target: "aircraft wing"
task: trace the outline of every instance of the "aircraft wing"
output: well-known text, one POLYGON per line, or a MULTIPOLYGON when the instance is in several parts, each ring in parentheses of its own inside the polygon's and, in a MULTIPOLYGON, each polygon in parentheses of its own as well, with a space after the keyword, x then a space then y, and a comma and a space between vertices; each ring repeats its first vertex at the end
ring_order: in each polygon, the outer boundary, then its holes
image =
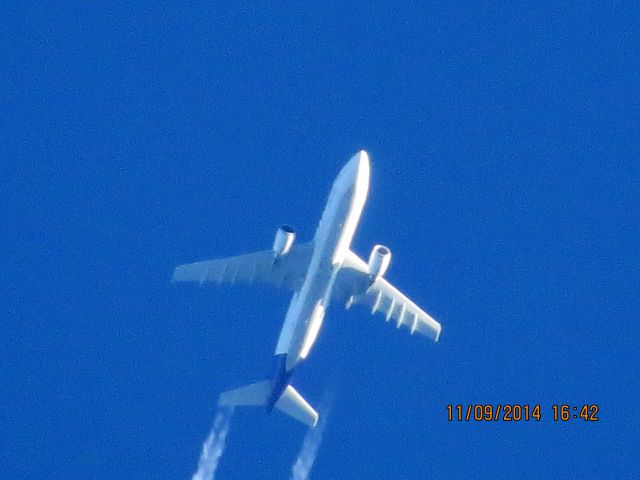
POLYGON ((274 262, 274 254, 272 250, 267 250, 236 256, 176 266, 172 280, 176 282, 191 282, 244 283, 251 283, 258 281, 272 284, 276 286, 296 290, 302 285, 309 265, 313 249, 312 243, 294 244, 288 253, 280 257, 274 262))
POLYGON ((368 264, 356 254, 349 251, 336 280, 336 295, 346 300, 347 308, 355 304, 360 304, 370 306, 372 315, 378 312, 382 313, 387 321, 394 320, 397 327, 406 326, 412 334, 418 332, 438 341, 441 331, 441 325, 406 296, 382 277, 377 278, 373 284, 370 283, 368 264))

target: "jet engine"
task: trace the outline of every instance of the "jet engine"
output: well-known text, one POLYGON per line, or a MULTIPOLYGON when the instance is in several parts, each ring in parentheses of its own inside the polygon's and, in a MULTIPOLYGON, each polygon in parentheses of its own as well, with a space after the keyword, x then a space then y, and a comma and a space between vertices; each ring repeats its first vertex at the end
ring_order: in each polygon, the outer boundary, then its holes
POLYGON ((388 268, 391 260, 391 253, 389 249, 382 245, 375 245, 372 249, 368 263, 371 280, 374 281, 379 277, 384 275, 388 268))
POLYGON ((284 225, 277 230, 274 241, 273 247, 274 257, 277 258, 288 253, 292 246, 295 238, 295 230, 290 226, 284 225))

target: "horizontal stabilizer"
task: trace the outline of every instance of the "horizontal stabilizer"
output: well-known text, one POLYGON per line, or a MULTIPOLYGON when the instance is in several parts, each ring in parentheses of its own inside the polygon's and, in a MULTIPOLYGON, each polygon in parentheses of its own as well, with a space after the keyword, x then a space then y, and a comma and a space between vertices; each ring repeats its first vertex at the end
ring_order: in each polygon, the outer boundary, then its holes
POLYGON ((218 405, 235 406, 258 406, 265 405, 268 397, 270 387, 270 383, 268 380, 264 380, 234 390, 227 391, 221 394, 218 399, 218 405))
POLYGON ((279 410, 301 422, 313 427, 317 424, 318 418, 318 414, 294 388, 289 384, 275 406, 279 410))
MULTIPOLYGON (((251 384, 247 386, 221 393, 218 399, 218 405, 231 406, 261 406, 266 405, 269 395, 271 387, 270 381, 266 380, 251 384)), ((292 386, 288 385, 281 396, 276 403, 275 407, 282 412, 305 424, 313 427, 317 424, 318 418, 318 414, 292 386)))

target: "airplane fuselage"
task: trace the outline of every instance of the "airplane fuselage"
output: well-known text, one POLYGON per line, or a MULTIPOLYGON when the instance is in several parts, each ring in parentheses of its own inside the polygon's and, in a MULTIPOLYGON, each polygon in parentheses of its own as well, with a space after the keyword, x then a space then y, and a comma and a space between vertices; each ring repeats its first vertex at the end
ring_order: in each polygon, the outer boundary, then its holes
POLYGON ((370 172, 369 161, 366 153, 362 151, 352 157, 340 172, 334 183, 325 208, 313 239, 313 253, 302 287, 293 294, 279 337, 275 352, 276 364, 271 381, 271 391, 267 405, 267 412, 271 410, 288 384, 295 367, 307 357, 317 337, 330 301, 332 289, 336 276, 348 251, 362 212, 367 197, 370 172))
POLYGON ((365 305, 371 308, 371 314, 381 313, 388 323, 394 322, 397 328, 404 327, 412 333, 420 333, 438 341, 441 331, 441 325, 384 277, 391 262, 391 252, 388 247, 378 244, 372 247, 367 261, 355 253, 350 247, 367 198, 370 174, 369 160, 366 152, 360 151, 349 160, 336 177, 313 239, 307 243, 295 244, 295 231, 290 226, 281 226, 276 232, 271 249, 228 257, 180 265, 175 268, 172 281, 183 282, 252 283, 256 281, 265 282, 294 292, 279 335, 275 351, 275 367, 270 379, 265 379, 222 392, 218 398, 218 405, 231 407, 242 406, 263 406, 269 414, 274 408, 312 428, 317 425, 319 414, 291 384, 291 378, 297 366, 307 358, 317 339, 327 309, 332 301, 343 302, 346 309, 354 305, 365 305))

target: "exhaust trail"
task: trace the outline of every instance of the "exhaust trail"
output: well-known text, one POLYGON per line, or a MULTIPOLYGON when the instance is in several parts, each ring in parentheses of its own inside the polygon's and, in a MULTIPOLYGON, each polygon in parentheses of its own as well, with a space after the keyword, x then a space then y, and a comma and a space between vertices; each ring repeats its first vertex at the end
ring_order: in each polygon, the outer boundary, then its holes
POLYGON ((220 459, 223 453, 225 447, 226 437, 230 426, 230 422, 233 415, 233 407, 219 407, 214 418, 213 426, 208 436, 203 445, 196 472, 192 475, 192 480, 213 480, 220 459))
POLYGON ((316 426, 309 429, 304 439, 301 449, 295 462, 292 467, 291 476, 291 480, 308 480, 321 443, 328 416, 331 409, 337 388, 336 382, 325 391, 319 407, 319 421, 316 426))

